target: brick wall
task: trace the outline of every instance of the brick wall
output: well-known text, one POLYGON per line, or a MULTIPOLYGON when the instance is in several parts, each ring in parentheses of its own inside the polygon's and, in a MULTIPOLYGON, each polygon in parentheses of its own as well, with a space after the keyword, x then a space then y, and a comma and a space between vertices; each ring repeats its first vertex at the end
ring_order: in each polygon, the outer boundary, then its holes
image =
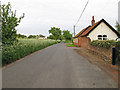
POLYGON ((81 45, 79 46, 86 48, 88 48, 90 44, 90 40, 91 41, 89 37, 81 37, 81 44, 80 42, 81 45))

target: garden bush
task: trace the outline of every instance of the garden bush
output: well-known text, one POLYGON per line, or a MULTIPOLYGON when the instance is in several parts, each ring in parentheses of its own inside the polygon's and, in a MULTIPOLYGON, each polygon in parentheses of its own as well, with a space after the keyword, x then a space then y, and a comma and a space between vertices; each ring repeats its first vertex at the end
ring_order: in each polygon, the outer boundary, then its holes
POLYGON ((113 46, 117 47, 120 46, 120 41, 108 40, 95 40, 91 42, 91 45, 98 47, 102 47, 108 49, 113 46))

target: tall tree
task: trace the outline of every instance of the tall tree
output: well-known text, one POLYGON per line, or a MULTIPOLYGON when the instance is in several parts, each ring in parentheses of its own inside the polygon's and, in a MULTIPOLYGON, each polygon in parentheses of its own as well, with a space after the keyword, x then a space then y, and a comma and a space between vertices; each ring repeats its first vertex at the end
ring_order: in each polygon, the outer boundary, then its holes
POLYGON ((61 32, 60 28, 51 27, 51 30, 49 30, 49 34, 50 33, 54 36, 55 40, 59 39, 60 34, 61 36, 61 32))
POLYGON ((1 24, 2 38, 2 43, 5 44, 13 44, 13 42, 17 40, 16 28, 24 17, 24 12, 23 15, 21 17, 17 18, 16 15, 16 10, 13 12, 11 9, 11 5, 9 2, 8 5, 0 5, 1 13, 1 18, 2 26, 1 24))
POLYGON ((120 25, 117 21, 116 24, 116 26, 115 26, 119 34, 120 34, 120 25))
POLYGON ((69 34, 71 33, 67 30, 64 30, 63 32, 63 36, 64 36, 66 40, 72 40, 72 34, 69 34))

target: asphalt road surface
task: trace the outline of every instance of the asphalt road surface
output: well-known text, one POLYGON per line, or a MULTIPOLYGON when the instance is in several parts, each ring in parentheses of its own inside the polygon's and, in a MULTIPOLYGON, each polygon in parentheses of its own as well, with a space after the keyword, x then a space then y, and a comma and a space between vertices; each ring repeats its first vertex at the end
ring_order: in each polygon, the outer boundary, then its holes
POLYGON ((64 43, 60 43, 46 48, 24 58, 19 61, 18 61, 13 64, 9 65, 5 68, 3 70, 3 88, 117 88, 117 84, 105 73, 99 68, 96 66, 90 63, 86 59, 79 55, 73 50, 75 48, 70 48, 66 46, 65 45, 64 43))

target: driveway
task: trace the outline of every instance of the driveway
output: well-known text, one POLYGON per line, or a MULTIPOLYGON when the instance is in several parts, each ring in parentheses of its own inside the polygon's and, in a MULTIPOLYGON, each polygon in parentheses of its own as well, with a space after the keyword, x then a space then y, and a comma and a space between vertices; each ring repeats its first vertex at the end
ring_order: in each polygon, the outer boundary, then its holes
POLYGON ((117 84, 104 72, 101 69, 94 65, 90 63, 86 59, 79 55, 73 50, 74 48, 67 47, 64 43, 58 43, 60 44, 53 45, 46 48, 30 55, 18 61, 13 64, 9 65, 5 68, 3 68, 3 88, 117 88, 117 84))

